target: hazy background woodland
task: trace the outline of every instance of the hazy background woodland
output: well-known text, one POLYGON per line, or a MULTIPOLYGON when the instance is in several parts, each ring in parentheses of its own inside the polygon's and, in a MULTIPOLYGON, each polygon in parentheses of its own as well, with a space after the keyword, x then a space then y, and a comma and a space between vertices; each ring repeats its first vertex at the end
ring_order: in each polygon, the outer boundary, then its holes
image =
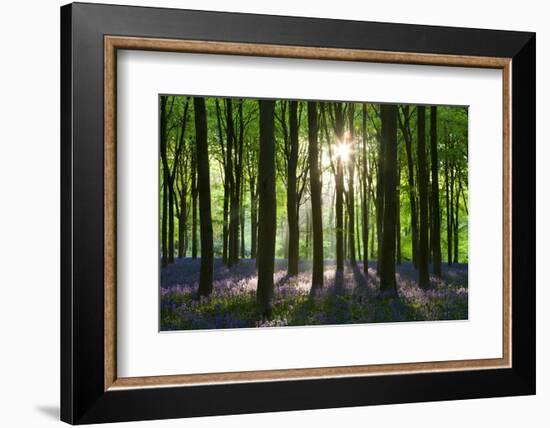
POLYGON ((464 107, 398 105, 343 102, 320 102, 160 96, 160 143, 161 329, 212 328, 467 318, 468 208, 468 110, 464 107))

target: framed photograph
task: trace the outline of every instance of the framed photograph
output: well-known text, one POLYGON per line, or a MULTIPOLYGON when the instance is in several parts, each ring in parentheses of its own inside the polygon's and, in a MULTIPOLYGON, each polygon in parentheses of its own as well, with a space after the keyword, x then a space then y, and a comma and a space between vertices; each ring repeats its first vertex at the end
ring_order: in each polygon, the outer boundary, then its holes
POLYGON ((61 8, 61 223, 61 419, 76 424, 535 394, 535 37, 533 33, 75 3, 61 8))

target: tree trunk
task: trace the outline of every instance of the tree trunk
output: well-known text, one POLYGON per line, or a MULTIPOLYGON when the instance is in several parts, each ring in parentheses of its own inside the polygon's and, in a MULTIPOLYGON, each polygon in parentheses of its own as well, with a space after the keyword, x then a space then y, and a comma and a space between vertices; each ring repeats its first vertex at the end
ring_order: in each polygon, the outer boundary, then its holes
POLYGON ((244 186, 241 186, 240 209, 240 230, 241 234, 240 243, 240 253, 241 259, 245 259, 245 233, 244 222, 245 218, 244 197, 244 186))
POLYGON ((229 185, 227 182, 229 179, 226 174, 224 186, 223 211, 223 226, 222 233, 223 237, 222 246, 222 260, 223 264, 227 265, 228 261, 228 237, 229 231, 228 227, 229 207, 229 185))
POLYGON ((181 191, 180 200, 180 207, 179 212, 180 214, 178 220, 178 257, 180 258, 185 257, 185 236, 187 224, 186 225, 187 199, 187 194, 185 189, 181 191))
MULTIPOLYGON (((336 195, 336 267, 337 271, 343 271, 344 267, 344 230, 343 207, 344 178, 343 173, 343 163, 341 157, 337 158, 335 191, 336 195)), ((335 122, 336 138, 340 143, 343 141, 344 119, 341 103, 335 103, 334 107, 335 113, 335 122)))
POLYGON ((398 111, 396 105, 381 104, 381 109, 381 141, 384 148, 383 189, 384 206, 383 213, 382 245, 380 257, 380 291, 396 294, 395 261, 396 203, 397 159, 397 117, 398 111))
POLYGON ((432 105, 430 112, 430 143, 431 165, 431 196, 432 202, 431 225, 432 229, 431 234, 433 271, 436 276, 441 277, 441 268, 440 217, 439 192, 439 165, 437 145, 437 107, 432 105))
POLYGON ((459 257, 459 236, 458 232, 459 226, 459 199, 461 188, 460 175, 461 174, 457 173, 458 177, 458 188, 456 192, 455 199, 455 210, 456 214, 454 224, 454 263, 458 263, 459 257))
POLYGON ((405 142, 407 159, 408 177, 409 202, 410 204, 411 236, 412 259, 414 267, 418 269, 418 223, 416 201, 415 179, 414 178, 415 173, 412 152, 412 135, 410 127, 410 121, 409 106, 403 106, 403 117, 404 115, 402 130, 405 142))
POLYGON ((168 264, 168 236, 167 232, 168 228, 167 226, 168 222, 168 191, 167 178, 168 177, 164 176, 162 185, 163 189, 162 202, 162 218, 161 231, 162 255, 161 259, 162 267, 166 267, 168 264))
POLYGON ((276 231, 276 199, 275 176, 274 114, 274 108, 275 102, 271 100, 260 100, 260 140, 258 192, 259 196, 259 220, 258 241, 262 243, 258 246, 257 262, 258 268, 257 291, 257 310, 262 318, 270 318, 272 309, 271 302, 274 285, 273 281, 276 231))
POLYGON ((222 155, 223 171, 224 175, 223 180, 223 187, 224 191, 223 198, 223 215, 222 238, 222 263, 227 266, 228 260, 228 227, 229 205, 230 186, 231 174, 229 169, 227 149, 224 145, 223 140, 223 132, 221 119, 222 114, 218 98, 215 102, 216 108, 216 113, 218 132, 218 137, 220 142, 222 155))
MULTIPOLYGON (((357 259, 362 260, 362 247, 361 243, 360 214, 360 210, 356 202, 355 209, 355 231, 356 243, 355 241, 357 252, 357 259)), ((359 202, 361 199, 361 195, 359 194, 359 198, 358 196, 359 202)), ((359 185, 359 193, 362 193, 360 191, 361 187, 359 185)))
POLYGON ((420 224, 418 260, 419 278, 418 283, 421 288, 427 288, 429 284, 428 257, 429 248, 428 225, 428 186, 429 188, 426 160, 425 115, 425 106, 418 106, 417 123, 418 140, 417 145, 418 171, 419 205, 420 211, 420 224))
POLYGON ((369 222, 369 194, 370 192, 367 179, 369 173, 367 161, 367 132, 366 128, 367 122, 367 105, 362 103, 362 183, 362 191, 363 195, 362 202, 362 225, 363 245, 364 249, 363 254, 363 270, 365 274, 368 274, 368 258, 369 222))
POLYGON ((384 200, 385 196, 384 186, 385 172, 385 163, 386 153, 385 155, 386 145, 383 141, 383 138, 379 135, 378 165, 376 195, 376 217, 377 239, 377 274, 380 275, 381 263, 382 244, 384 231, 383 226, 385 204, 384 200))
POLYGON ((449 259, 452 264, 453 260, 453 251, 457 251, 455 247, 454 242, 456 242, 455 236, 455 228, 454 224, 455 212, 455 195, 454 191, 455 187, 455 168, 453 164, 450 164, 449 171, 450 179, 449 187, 450 189, 450 193, 449 197, 450 203, 450 215, 449 219, 450 225, 451 243, 452 241, 451 248, 452 248, 449 259))
POLYGON ((447 264, 451 266, 452 260, 452 230, 450 216, 450 199, 449 176, 448 146, 446 139, 445 141, 445 149, 446 157, 444 166, 445 172, 445 191, 446 213, 446 217, 447 255, 447 264))
POLYGON ((250 186, 251 186, 250 190, 251 212, 251 252, 250 257, 255 260, 257 253, 257 204, 254 183, 252 182, 256 180, 250 180, 250 186))
POLYGON ((374 240, 375 232, 374 225, 375 224, 371 223, 371 228, 370 232, 371 237, 370 242, 370 258, 373 259, 374 257, 374 240))
POLYGON ((287 207, 288 229, 288 275, 298 275, 299 232, 297 210, 297 177, 296 172, 297 170, 299 142, 298 137, 298 118, 297 113, 298 105, 298 101, 290 101, 289 112, 289 149, 287 167, 287 207))
POLYGON ((161 157, 163 178, 162 185, 162 209, 161 232, 161 263, 162 267, 166 267, 168 264, 168 231, 167 227, 168 223, 168 193, 169 171, 167 156, 167 124, 168 120, 167 116, 166 105, 168 101, 168 97, 161 97, 161 106, 160 146, 160 151, 161 157))
POLYGON ((200 224, 201 255, 200 268, 200 275, 198 292, 199 296, 207 296, 212 292, 213 280, 213 234, 211 212, 210 181, 209 174, 209 163, 207 133, 207 118, 204 98, 194 97, 194 104, 195 121, 196 139, 196 150, 198 178, 199 207, 201 219, 200 224))
POLYGON ((348 242, 349 258, 351 266, 354 267, 357 265, 356 260, 355 237, 355 189, 354 185, 355 169, 355 158, 354 123, 355 105, 352 103, 348 103, 348 110, 349 141, 346 143, 350 145, 350 152, 347 164, 348 168, 348 189, 347 193, 348 197, 347 200, 348 204, 348 242))
POLYGON ((197 151, 195 147, 194 151, 192 148, 192 156, 191 171, 192 181, 191 185, 192 187, 191 191, 192 197, 192 258, 196 260, 198 251, 197 232, 198 215, 197 214, 197 164, 197 151))
POLYGON ((169 193, 168 202, 168 215, 169 219, 168 224, 168 263, 174 263, 174 237, 175 233, 174 222, 174 192, 172 180, 170 180, 168 184, 168 195, 169 193))
MULTIPOLYGON (((396 193, 396 264, 400 265, 402 261, 401 235, 401 227, 400 204, 400 184, 401 170, 400 166, 398 165, 396 193)), ((397 163, 399 164, 399 159, 397 163)))
POLYGON ((317 106, 317 102, 308 102, 308 151, 310 170, 310 180, 311 206, 313 241, 312 291, 321 289, 323 287, 324 277, 323 232, 322 217, 322 193, 320 177, 318 141, 317 106))
MULTIPOLYGON (((180 161, 182 152, 184 152, 185 142, 185 131, 186 127, 189 102, 189 98, 187 98, 184 105, 183 115, 181 119, 181 128, 177 140, 174 153, 172 169, 168 171, 168 190, 169 198, 168 202, 169 206, 169 217, 168 232, 169 238, 168 247, 168 262, 173 264, 175 249, 175 228, 174 221, 176 205, 177 203, 176 198, 175 181, 178 170, 181 169, 180 161)), ((168 167, 167 161, 164 165, 168 167)), ((165 148, 165 156, 166 154, 166 146, 165 148)))
POLYGON ((343 237, 343 259, 346 260, 348 256, 348 248, 349 250, 348 242, 349 238, 348 234, 349 214, 347 207, 346 206, 346 210, 343 215, 344 215, 343 224, 344 224, 343 237))
POLYGON ((244 252, 244 239, 240 239, 243 237, 243 224, 241 220, 241 214, 242 204, 241 200, 243 195, 242 189, 243 185, 243 165, 242 161, 243 157, 244 135, 243 103, 242 98, 238 105, 238 111, 239 131, 235 149, 235 194, 236 198, 235 203, 235 208, 237 212, 235 231, 234 229, 235 237, 235 241, 236 249, 235 253, 237 258, 233 263, 237 263, 239 258, 239 252, 244 252))
POLYGON ((235 136, 233 114, 233 104, 231 99, 227 99, 226 104, 227 141, 227 161, 230 174, 230 197, 229 220, 228 256, 228 266, 230 267, 238 262, 238 226, 239 214, 238 191, 236 180, 237 173, 233 171, 236 169, 235 161, 237 150, 237 144, 235 136))

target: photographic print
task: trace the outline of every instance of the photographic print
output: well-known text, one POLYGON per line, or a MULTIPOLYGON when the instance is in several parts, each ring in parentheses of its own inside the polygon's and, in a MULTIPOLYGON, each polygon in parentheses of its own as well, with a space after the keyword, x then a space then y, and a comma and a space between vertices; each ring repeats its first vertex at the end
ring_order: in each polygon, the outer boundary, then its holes
POLYGON ((462 106, 388 104, 362 102, 235 98, 176 95, 160 95, 159 100, 159 189, 160 331, 458 320, 468 320, 468 107, 462 106))

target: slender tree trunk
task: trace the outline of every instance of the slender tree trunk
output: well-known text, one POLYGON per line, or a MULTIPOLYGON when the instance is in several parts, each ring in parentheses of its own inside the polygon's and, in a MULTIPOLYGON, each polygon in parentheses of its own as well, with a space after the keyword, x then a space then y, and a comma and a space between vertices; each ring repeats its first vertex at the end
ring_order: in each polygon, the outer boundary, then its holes
POLYGON ((446 225, 447 247, 447 264, 451 266, 452 260, 452 256, 451 258, 452 250, 452 232, 450 218, 450 204, 449 173, 448 150, 447 138, 445 141, 445 150, 446 156, 444 165, 445 183, 445 192, 446 214, 446 225))
POLYGON ((233 245, 235 246, 234 251, 235 259, 233 260, 233 264, 238 263, 239 255, 241 250, 240 245, 243 241, 240 239, 242 236, 241 207, 243 180, 242 170, 243 166, 242 160, 243 156, 244 136, 243 103, 242 98, 238 104, 238 115, 239 131, 235 146, 235 160, 234 164, 235 176, 234 198, 232 209, 236 211, 234 228, 233 230, 234 236, 233 245))
POLYGON ((226 106, 227 140, 227 160, 228 170, 230 177, 229 194, 230 192, 229 211, 228 244, 228 266, 230 267, 238 262, 238 207, 238 192, 234 170, 236 168, 235 163, 236 143, 233 114, 233 104, 231 99, 226 99, 226 106))
POLYGON ((222 262, 227 265, 228 261, 228 228, 229 206, 229 187, 227 173, 225 177, 224 187, 223 210, 223 227, 222 232, 223 238, 222 247, 222 262))
POLYGON ((374 225, 375 224, 371 223, 371 228, 370 232, 371 236, 370 243, 370 258, 373 259, 374 257, 374 242, 375 232, 374 225))
POLYGON ((161 120, 160 133, 160 147, 163 177, 162 186, 162 209, 161 232, 161 261, 162 267, 166 267, 168 264, 168 207, 168 192, 169 170, 167 156, 167 124, 168 120, 166 108, 168 97, 161 97, 160 102, 161 112, 160 116, 161 120))
POLYGON ((224 145, 224 139, 222 125, 222 113, 218 98, 215 102, 216 108, 216 115, 218 132, 218 136, 221 148, 223 169, 223 187, 224 191, 223 198, 223 215, 222 238, 222 263, 227 266, 228 260, 228 226, 229 206, 230 184, 231 174, 229 170, 227 149, 224 145))
POLYGON ((187 257, 188 246, 189 240, 188 234, 189 220, 189 206, 187 202, 186 203, 185 219, 184 232, 184 242, 183 253, 183 257, 187 257))
POLYGON ((400 180, 401 172, 400 174, 401 169, 399 165, 399 158, 398 161, 398 165, 396 193, 396 264, 400 265, 402 261, 401 235, 401 225, 400 204, 400 180))
POLYGON ((297 170, 299 142, 298 137, 298 118, 297 113, 298 105, 298 101, 290 101, 289 112, 289 127, 290 131, 288 160, 287 165, 287 207, 288 229, 288 275, 298 275, 299 232, 297 212, 297 177, 296 172, 297 170))
MULTIPOLYGON (((344 234, 343 201, 344 187, 343 164, 341 157, 338 157, 336 171, 336 267, 337 271, 343 271, 344 267, 344 234)), ((335 111, 335 120, 336 136, 338 141, 342 142, 344 134, 344 118, 341 103, 336 103, 334 107, 335 111)))
POLYGON ((197 152, 196 147, 192 152, 191 174, 192 178, 191 188, 192 198, 192 258, 196 259, 198 254, 197 229, 198 218, 197 207, 197 165, 196 167, 197 159, 197 152))
POLYGON ((162 210, 163 215, 162 216, 161 232, 162 252, 162 267, 166 267, 168 264, 168 236, 167 232, 168 228, 167 226, 168 222, 168 190, 167 179, 166 175, 163 179, 163 183, 162 185, 163 189, 162 204, 163 209, 162 210))
MULTIPOLYGON (((358 205, 357 204, 361 202, 358 202, 355 206, 355 231, 356 243, 357 255, 357 259, 362 260, 362 250, 361 240, 360 217, 360 210, 358 205)), ((362 193, 360 191, 361 187, 359 185, 359 193, 362 193)), ((361 200, 361 195, 359 194, 359 201, 361 200)))
POLYGON ((383 190, 384 196, 382 243, 380 262, 380 291, 397 294, 395 274, 395 260, 396 202, 397 160, 397 117, 398 111, 396 105, 381 104, 381 124, 382 122, 381 140, 384 147, 384 158, 383 178, 384 186, 383 190))
POLYGON ((437 107, 432 105, 430 112, 430 143, 431 165, 431 192, 432 204, 431 222, 432 230, 431 234, 433 271, 436 276, 441 277, 441 250, 440 235, 441 231, 440 220, 439 189, 439 165, 437 143, 437 107))
POLYGON ((168 226, 168 263, 174 263, 174 237, 175 233, 174 222, 174 192, 173 185, 170 180, 168 187, 168 191, 169 195, 168 202, 168 215, 169 219, 168 226))
POLYGON ((252 182, 256 180, 251 180, 250 184, 251 184, 250 196, 251 206, 251 253, 250 257, 255 260, 257 253, 257 204, 254 184, 252 182))
POLYGON ((418 174, 419 201, 420 215, 420 224, 419 245, 418 260, 419 278, 418 283, 421 288, 427 288, 429 284, 428 257, 429 248, 428 225, 428 186, 429 188, 426 160, 425 115, 425 106, 418 106, 417 121, 418 143, 417 141, 418 174))
POLYGON ((348 169, 348 216, 348 242, 349 258, 351 266, 355 267, 357 265, 356 261, 355 238, 355 189, 354 185, 355 169, 355 156, 354 123, 355 105, 352 103, 348 103, 348 110, 349 140, 347 143, 350 145, 350 155, 347 163, 348 169))
POLYGON ((186 221, 186 216, 187 208, 186 204, 187 194, 184 186, 184 190, 182 190, 180 197, 180 208, 179 212, 180 214, 178 220, 178 258, 185 257, 185 243, 186 221))
POLYGON ((403 106, 403 116, 404 116, 402 129, 406 148, 408 175, 408 185, 410 209, 411 231, 411 237, 412 259, 414 267, 418 269, 418 224, 416 200, 415 180, 414 177, 415 173, 414 168, 412 142, 412 135, 410 125, 410 119, 409 106, 403 106))
POLYGON ((348 232, 349 232, 348 228, 349 222, 349 212, 346 208, 346 210, 344 213, 344 218, 343 222, 344 226, 343 235, 343 258, 345 261, 348 257, 348 253, 349 245, 348 247, 349 236, 348 232))
POLYGON ((201 255, 200 268, 200 275, 198 292, 199 296, 207 296, 212 292, 213 280, 213 234, 211 212, 210 181, 209 174, 209 163, 207 133, 207 118, 204 98, 194 97, 195 128, 196 132, 196 149, 198 180, 199 206, 201 219, 200 224, 201 255))
POLYGON ((261 318, 270 318, 272 309, 271 303, 274 285, 273 281, 276 231, 276 200, 275 177, 275 155, 274 132, 274 108, 275 102, 271 100, 260 100, 260 139, 258 192, 259 196, 259 220, 258 241, 262 243, 258 248, 257 260, 258 268, 257 293, 257 308, 261 318))
MULTIPOLYGON (((172 169, 168 169, 168 192, 169 198, 168 202, 169 206, 169 215, 168 234, 169 236, 168 263, 174 263, 175 247, 175 228, 174 219, 176 215, 174 210, 178 208, 174 206, 177 204, 176 197, 175 180, 178 172, 181 168, 181 156, 184 151, 185 145, 185 132, 187 120, 187 116, 189 103, 188 97, 184 104, 183 115, 181 119, 181 128, 178 136, 174 153, 172 169)), ((166 161, 163 166, 168 167, 168 163, 166 161)), ((166 157, 166 146, 164 150, 166 157)))
POLYGON ((320 178, 319 160, 318 139, 318 129, 317 102, 308 102, 308 151, 310 170, 311 211, 312 217, 313 243, 312 291, 323 288, 324 276, 323 234, 322 215, 322 208, 321 201, 322 193, 320 178))
POLYGON ((455 199, 455 209, 454 234, 454 263, 458 263, 459 255, 459 236, 458 232, 459 226, 459 204, 460 188, 461 184, 460 181, 460 174, 458 174, 458 185, 459 187, 456 192, 455 199))
POLYGON ((457 251, 455 247, 454 242, 456 242, 455 235, 454 219, 455 217, 455 195, 454 191, 455 185, 455 168, 452 163, 450 166, 450 184, 449 182, 450 193, 449 197, 450 203, 450 215, 449 219, 450 225, 451 243, 452 241, 451 247, 452 249, 450 254, 450 258, 451 264, 453 261, 453 251, 457 251))
MULTIPOLYGON (((334 191, 332 195, 331 206, 329 221, 329 230, 331 231, 335 230, 335 224, 336 202, 336 192, 334 191)), ((330 246, 331 252, 333 259, 336 259, 336 244, 335 233, 330 233, 330 246)))
POLYGON ((368 169, 367 156, 367 105, 362 103, 362 168, 363 172, 362 177, 362 187, 363 191, 362 208, 362 220, 363 244, 364 248, 363 255, 363 269, 365 274, 368 274, 368 259, 369 261, 368 252, 369 228, 369 194, 370 192, 367 179, 369 173, 368 169))
POLYGON ((385 203, 384 199, 385 197, 384 184, 385 174, 385 161, 386 155, 385 153, 386 147, 380 135, 379 138, 378 163, 376 195, 376 217, 377 239, 377 274, 380 275, 381 265, 382 242, 384 230, 383 226, 385 203))
POLYGON ((245 223, 245 219, 244 196, 244 187, 242 184, 241 188, 240 207, 240 225, 241 237, 240 241, 241 245, 240 246, 240 255, 242 259, 244 259, 246 250, 245 245, 245 229, 244 227, 245 223))

